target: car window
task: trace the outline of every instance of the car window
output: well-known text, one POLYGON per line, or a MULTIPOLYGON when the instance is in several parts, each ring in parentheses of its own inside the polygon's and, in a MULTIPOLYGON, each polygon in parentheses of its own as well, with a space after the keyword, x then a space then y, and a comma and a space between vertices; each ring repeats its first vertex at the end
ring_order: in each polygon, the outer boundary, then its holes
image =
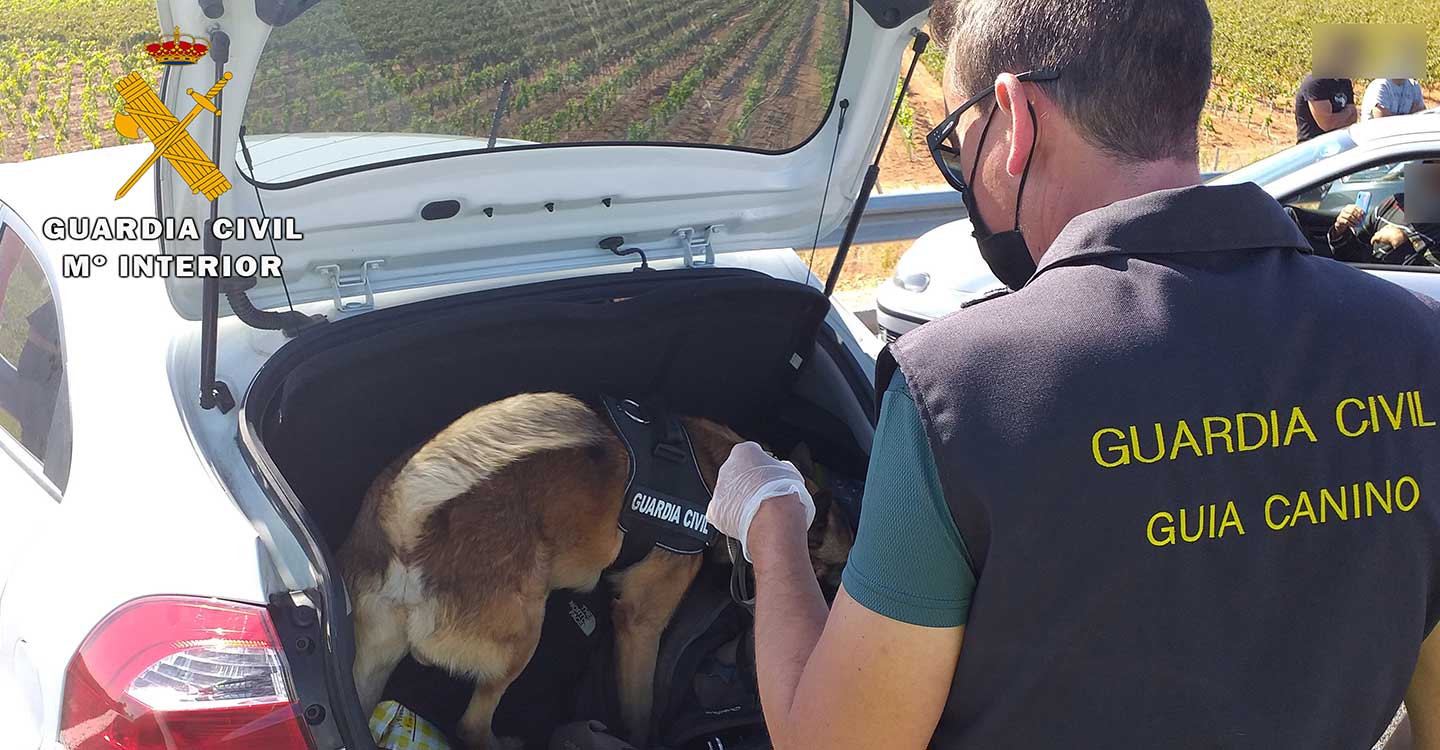
POLYGON ((1415 210, 1423 201, 1410 205, 1411 211, 1406 213, 1406 172, 1420 162, 1412 158, 1364 166, 1307 189, 1283 202, 1318 254, 1348 262, 1371 264, 1428 267, 1440 266, 1440 226, 1423 217, 1416 217, 1415 210))
POLYGON ((1287 204, 1312 210, 1335 212, 1346 206, 1355 205, 1363 210, 1378 209, 1385 199, 1403 190, 1406 161, 1371 166, 1343 175, 1309 189, 1287 204))
POLYGON ((13 228, 0 225, 0 427, 43 465, 46 476, 63 491, 68 478, 71 446, 67 399, 63 393, 64 367, 57 314, 51 289, 41 266, 31 250, 13 228))
POLYGON ((1405 163, 1383 164, 1356 172, 1340 178, 1339 182, 1346 185, 1355 183, 1383 181, 1388 182, 1403 182, 1405 163))
POLYGON ((557 3, 548 5, 498 0, 338 0, 312 4, 295 20, 270 31, 243 114, 258 181, 288 180, 307 160, 322 165, 376 163, 405 157, 543 144, 641 142, 725 146, 769 152, 787 151, 805 142, 825 121, 836 89, 849 33, 849 1, 695 0, 663 3, 557 3))

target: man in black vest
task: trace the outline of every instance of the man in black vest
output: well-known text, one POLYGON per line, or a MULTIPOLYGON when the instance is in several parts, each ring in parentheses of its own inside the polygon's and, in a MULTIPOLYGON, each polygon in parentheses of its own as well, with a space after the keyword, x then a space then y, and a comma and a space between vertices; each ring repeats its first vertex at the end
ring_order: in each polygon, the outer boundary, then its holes
POLYGON ((969 307, 902 337, 880 379, 884 395, 856 545, 832 610, 826 610, 806 556, 808 497, 776 489, 794 470, 749 444, 738 446, 722 471, 708 514, 714 525, 743 544, 758 578, 756 641, 762 700, 775 745, 781 748, 1064 747, 1369 748, 1406 698, 1421 747, 1436 747, 1440 701, 1440 638, 1429 638, 1440 610, 1440 304, 1329 259, 1319 258, 1279 205, 1256 185, 1200 187, 1195 138, 1211 70, 1211 20, 1204 0, 967 0, 953 11, 945 88, 955 109, 929 141, 942 172, 964 194, 982 256, 1014 293, 969 307), (1374 320, 1387 320, 1403 337, 1376 336, 1374 320))

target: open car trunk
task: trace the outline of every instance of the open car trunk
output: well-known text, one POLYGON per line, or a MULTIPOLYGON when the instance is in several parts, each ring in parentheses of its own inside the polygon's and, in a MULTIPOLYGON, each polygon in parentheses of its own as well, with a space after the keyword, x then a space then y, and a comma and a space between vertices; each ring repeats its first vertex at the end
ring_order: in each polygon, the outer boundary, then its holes
MULTIPOLYGON (((825 323, 830 300, 812 287, 748 271, 713 269, 635 272, 535 284, 432 300, 346 319, 307 334, 281 349, 259 373, 243 404, 242 440, 256 469, 293 521, 292 530, 311 543, 325 583, 318 606, 329 615, 331 701, 355 701, 349 673, 354 645, 335 554, 352 527, 368 484, 391 461, 479 405, 524 392, 554 391, 627 397, 662 396, 674 412, 714 419, 784 456, 802 442, 834 479, 859 482, 868 462, 874 406, 869 378, 825 323)), ((550 600, 539 650, 496 711, 496 733, 527 738, 527 746, 543 747, 547 729, 566 720, 595 719, 614 724, 613 702, 593 694, 613 682, 604 635, 609 605, 603 586, 591 596, 558 591, 550 600)), ((698 644, 747 616, 730 602, 728 566, 711 561, 698 579, 662 644, 657 679, 655 733, 666 747, 704 747, 706 713, 691 710, 698 644)), ((470 687, 431 668, 402 662, 385 694, 449 730, 467 702, 470 687)), ((853 524, 858 518, 858 491, 837 499, 853 524)), ((348 726, 349 747, 369 747, 370 737, 360 728, 348 726)))

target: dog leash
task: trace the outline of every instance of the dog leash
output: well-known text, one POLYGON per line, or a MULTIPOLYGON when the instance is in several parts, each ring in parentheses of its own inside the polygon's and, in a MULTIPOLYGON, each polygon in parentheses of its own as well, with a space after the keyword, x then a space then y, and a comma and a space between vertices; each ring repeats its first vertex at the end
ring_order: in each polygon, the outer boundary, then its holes
POLYGON ((755 612, 755 596, 750 584, 751 565, 744 555, 739 542, 732 538, 726 537, 727 548, 732 564, 732 570, 730 584, 730 592, 733 600, 742 606, 753 616, 755 612))

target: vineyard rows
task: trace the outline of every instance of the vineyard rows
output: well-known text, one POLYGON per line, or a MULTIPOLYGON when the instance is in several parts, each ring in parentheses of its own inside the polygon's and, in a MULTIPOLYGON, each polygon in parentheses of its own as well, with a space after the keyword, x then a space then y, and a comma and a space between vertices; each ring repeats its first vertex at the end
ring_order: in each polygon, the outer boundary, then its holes
MULTIPOLYGON (((788 148, 809 134, 829 106, 844 45, 848 0, 780 3, 776 0, 627 0, 603 5, 581 0, 454 0, 398 6, 378 0, 325 0, 272 36, 246 119, 252 132, 393 131, 487 135, 502 81, 514 84, 501 135, 533 140, 562 141, 639 138, 724 143, 760 148, 788 148)), ((110 124, 117 101, 112 81, 133 70, 160 78, 160 70, 140 50, 145 39, 159 32, 153 0, 0 0, 0 162, 120 143, 110 124)), ((1322 22, 1408 22, 1424 24, 1430 44, 1426 83, 1440 84, 1440 0, 1302 0, 1209 0, 1215 23, 1215 85, 1206 116, 1248 122, 1257 128, 1287 114, 1295 84, 1308 68, 1312 25, 1322 22)), ((944 51, 935 44, 922 60, 939 80, 944 51)))
MULTIPOLYGON (((631 16, 617 16, 575 38, 583 19, 555 25, 546 30, 550 40, 568 38, 572 44, 518 45, 524 30, 493 23, 471 34, 469 48, 476 52, 464 61, 455 61, 448 37, 429 44, 421 41, 401 54, 391 48, 393 38, 404 33, 393 29, 376 49, 359 41, 361 37, 334 35, 333 30, 348 23, 364 32, 368 25, 362 6, 319 6, 273 37, 264 55, 254 103, 247 114, 249 124, 256 132, 347 129, 436 130, 446 125, 436 113, 455 115, 454 108, 490 112, 502 81, 516 80, 511 109, 525 109, 531 100, 564 83, 585 77, 632 45, 648 41, 646 34, 679 29, 701 12, 716 6, 716 0, 674 6, 669 16, 658 16, 659 3, 631 16), (563 65, 555 64, 566 51, 587 53, 563 65), (493 53, 490 44, 513 52, 509 58, 493 53), (365 118, 368 113, 370 122, 342 122, 345 116, 365 118), (375 57, 394 61, 386 67, 367 61, 375 57), (538 70, 544 73, 537 82, 525 79, 538 70), (319 107, 306 107, 318 100, 319 107)), ((427 29, 414 35, 418 41, 432 35, 427 29)), ((427 28, 431 19, 421 19, 420 28, 427 28)))
POLYGON ((155 5, 143 0, 0 0, 0 161, 14 161, 54 153, 86 149, 121 142, 110 125, 117 96, 111 83, 132 70, 152 71, 158 84, 158 69, 140 49, 145 37, 158 33, 155 5))
POLYGON ((476 137, 487 136, 502 82, 509 80, 513 86, 500 131, 503 136, 543 142, 594 140, 672 140, 728 143, 763 148, 787 148, 818 127, 830 94, 816 84, 777 97, 785 82, 775 78, 785 61, 797 62, 786 74, 812 70, 833 89, 843 48, 847 0, 824 0, 823 7, 779 0, 701 0, 685 3, 639 0, 618 11, 558 0, 538 13, 532 2, 511 16, 504 13, 506 3, 471 1, 488 7, 489 23, 460 31, 450 19, 467 15, 453 4, 395 19, 392 6, 372 0, 353 0, 328 6, 324 2, 271 37, 245 118, 250 132, 398 131, 447 133, 476 137), (751 132, 750 124, 758 107, 782 112, 795 126, 751 132), (718 106, 726 117, 697 127, 690 109, 718 106), (337 35, 334 29, 347 27, 354 33, 337 35))

